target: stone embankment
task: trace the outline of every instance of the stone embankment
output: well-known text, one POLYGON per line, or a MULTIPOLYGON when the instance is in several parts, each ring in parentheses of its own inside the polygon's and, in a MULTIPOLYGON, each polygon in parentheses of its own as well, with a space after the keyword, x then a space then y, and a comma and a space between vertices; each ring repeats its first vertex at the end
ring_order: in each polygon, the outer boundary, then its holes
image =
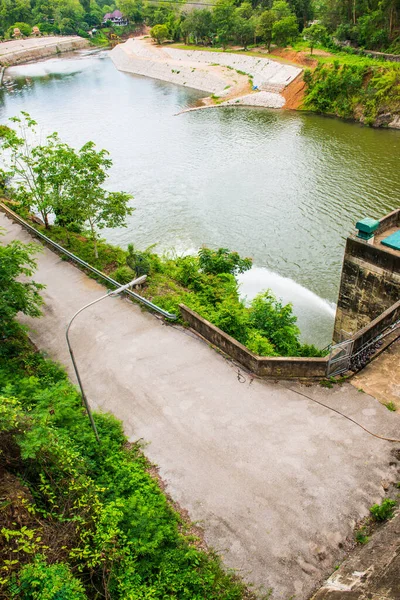
MULTIPOLYGON (((218 97, 221 105, 241 105, 280 108, 286 103, 281 93, 300 73, 302 69, 291 65, 283 64, 268 59, 229 53, 201 51, 189 51, 168 47, 158 47, 148 39, 135 38, 115 47, 110 54, 115 65, 119 70, 153 78, 203 91, 218 97)), ((203 102, 210 105, 212 100, 203 102)))
POLYGON ((0 43, 0 66, 5 67, 11 66, 22 63, 39 60, 52 55, 85 48, 89 46, 89 41, 78 36, 66 36, 62 37, 54 36, 47 36, 49 37, 32 38, 21 40, 16 40, 0 43))

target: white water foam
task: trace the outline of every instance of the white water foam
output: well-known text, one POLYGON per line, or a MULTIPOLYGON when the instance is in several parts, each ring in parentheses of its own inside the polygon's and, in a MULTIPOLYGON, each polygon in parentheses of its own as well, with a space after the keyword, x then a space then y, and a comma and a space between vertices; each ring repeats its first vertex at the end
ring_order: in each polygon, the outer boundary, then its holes
POLYGON ((241 297, 249 302, 260 292, 270 289, 278 299, 285 303, 292 303, 294 313, 298 320, 298 325, 302 333, 302 341, 323 347, 331 342, 330 336, 333 329, 333 323, 336 310, 336 306, 293 280, 261 267, 254 267, 248 271, 238 276, 241 297))
POLYGON ((90 57, 87 52, 81 56, 75 54, 73 59, 62 58, 64 59, 55 58, 47 59, 42 61, 9 67, 7 70, 7 77, 19 78, 26 77, 34 78, 35 77, 45 77, 49 75, 68 75, 84 71, 84 70, 93 68, 93 61, 91 55, 90 57))

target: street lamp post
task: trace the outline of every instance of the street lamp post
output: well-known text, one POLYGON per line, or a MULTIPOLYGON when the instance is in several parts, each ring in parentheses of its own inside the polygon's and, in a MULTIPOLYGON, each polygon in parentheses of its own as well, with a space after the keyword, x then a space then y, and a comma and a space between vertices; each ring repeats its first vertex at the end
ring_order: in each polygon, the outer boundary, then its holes
POLYGON ((98 443, 100 443, 99 437, 88 400, 84 391, 81 379, 69 338, 69 330, 75 318, 87 308, 97 303, 106 298, 115 296, 128 289, 145 281, 147 276, 145 275, 133 280, 127 284, 120 287, 115 290, 108 293, 84 306, 75 313, 69 322, 66 331, 66 339, 70 355, 81 393, 83 403, 87 412, 92 429, 98 443))

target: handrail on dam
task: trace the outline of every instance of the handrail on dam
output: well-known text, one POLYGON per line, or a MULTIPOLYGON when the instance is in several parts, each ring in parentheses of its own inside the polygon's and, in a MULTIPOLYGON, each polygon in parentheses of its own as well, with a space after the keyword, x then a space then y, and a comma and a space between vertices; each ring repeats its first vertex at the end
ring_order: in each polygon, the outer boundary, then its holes
MULTIPOLYGON (((121 287, 121 283, 104 274, 104 273, 87 263, 71 252, 67 250, 62 246, 52 240, 32 226, 30 225, 23 219, 8 207, 4 203, 0 202, 0 207, 5 213, 10 215, 12 219, 20 223, 25 228, 32 232, 36 236, 44 240, 48 244, 56 249, 83 267, 109 283, 115 287, 121 287)), ((171 320, 176 320, 178 316, 163 309, 133 291, 127 289, 123 292, 140 303, 143 304, 152 310, 160 314, 164 317, 171 320)))

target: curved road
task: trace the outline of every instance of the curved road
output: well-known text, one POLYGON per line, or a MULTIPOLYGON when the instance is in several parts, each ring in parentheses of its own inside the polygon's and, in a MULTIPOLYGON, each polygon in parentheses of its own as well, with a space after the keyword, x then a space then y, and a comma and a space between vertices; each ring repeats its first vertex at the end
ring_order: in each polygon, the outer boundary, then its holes
MULTIPOLYGON (((346 384, 327 389, 253 380, 246 374, 238 380, 236 368, 198 339, 180 329, 165 326, 155 317, 124 299, 109 298, 90 309, 77 319, 71 330, 71 337, 89 399, 96 408, 112 412, 124 422, 125 430, 131 440, 147 440, 146 455, 156 463, 172 497, 188 510, 192 519, 202 523, 208 543, 221 552, 226 565, 237 568, 246 580, 265 590, 272 588, 274 598, 306 599, 344 556, 343 545, 357 520, 366 515, 369 507, 385 495, 381 481, 395 479, 397 468, 392 453, 393 445, 373 438, 348 421, 292 391, 298 389, 342 411, 380 434, 394 436, 398 430, 398 417, 371 397, 346 384)), ((104 288, 49 250, 45 249, 38 257, 36 280, 46 284, 44 313, 41 319, 21 319, 31 327, 32 341, 66 366, 73 377, 65 340, 65 325, 76 310, 104 293, 104 288)), ((0 225, 7 231, 0 244, 15 239, 32 241, 28 233, 0 212, 0 225)))

